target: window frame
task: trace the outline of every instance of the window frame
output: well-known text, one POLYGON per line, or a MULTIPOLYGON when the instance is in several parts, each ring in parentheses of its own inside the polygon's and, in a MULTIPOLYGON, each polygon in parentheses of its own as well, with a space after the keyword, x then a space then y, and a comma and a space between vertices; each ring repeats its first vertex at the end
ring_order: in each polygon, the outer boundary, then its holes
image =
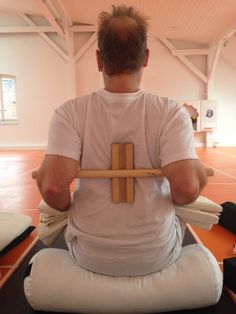
POLYGON ((0 109, 1 113, 0 118, 0 125, 11 125, 18 124, 18 118, 17 111, 16 102, 15 100, 16 118, 5 118, 4 113, 5 110, 3 100, 2 80, 3 79, 8 78, 14 80, 15 84, 15 99, 16 97, 16 76, 7 74, 0 74, 0 109))

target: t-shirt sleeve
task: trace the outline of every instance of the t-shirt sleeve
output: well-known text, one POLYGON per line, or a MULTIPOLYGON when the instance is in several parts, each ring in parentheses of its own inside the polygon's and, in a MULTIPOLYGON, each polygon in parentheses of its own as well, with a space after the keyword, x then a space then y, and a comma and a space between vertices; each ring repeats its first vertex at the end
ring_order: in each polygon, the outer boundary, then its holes
POLYGON ((48 142, 46 152, 47 155, 51 154, 56 155, 68 157, 78 161, 80 160, 81 150, 81 140, 79 132, 79 126, 76 126, 73 117, 73 112, 70 108, 70 103, 66 103, 68 104, 62 106, 55 110, 53 117, 51 121, 49 129, 48 142))
POLYGON ((161 133, 160 142, 160 153, 161 167, 176 161, 188 159, 198 159, 197 153, 196 153, 193 134, 193 130, 191 120, 185 108, 172 101, 170 101, 167 112, 168 112, 163 122, 163 128, 161 133))

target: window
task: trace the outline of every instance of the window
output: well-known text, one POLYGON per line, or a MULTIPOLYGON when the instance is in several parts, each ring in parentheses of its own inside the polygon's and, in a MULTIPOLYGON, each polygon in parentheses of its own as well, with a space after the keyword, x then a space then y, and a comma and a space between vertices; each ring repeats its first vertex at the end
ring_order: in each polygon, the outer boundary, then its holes
POLYGON ((0 124, 13 124, 17 123, 16 101, 16 97, 15 92, 16 81, 14 76, 4 75, 0 75, 0 124))

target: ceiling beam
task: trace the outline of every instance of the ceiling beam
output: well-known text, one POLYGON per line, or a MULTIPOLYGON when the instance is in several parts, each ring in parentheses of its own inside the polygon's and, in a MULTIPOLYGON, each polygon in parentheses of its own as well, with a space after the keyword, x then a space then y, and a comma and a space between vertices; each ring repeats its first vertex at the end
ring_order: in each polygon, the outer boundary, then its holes
POLYGON ((31 33, 48 32, 55 32, 55 30, 53 27, 49 26, 0 26, 0 33, 31 33))
POLYGON ((69 58, 73 59, 74 57, 75 52, 74 49, 74 34, 71 30, 69 26, 71 26, 72 21, 66 8, 65 7, 64 2, 61 0, 57 0, 57 3, 60 9, 61 13, 62 20, 66 43, 68 54, 69 58))
POLYGON ((63 0, 57 0, 57 2, 63 14, 67 20, 68 24, 68 26, 72 26, 73 25, 73 21, 63 0))
MULTIPOLYGON (((44 33, 42 32, 38 32, 39 36, 45 41, 46 41, 48 45, 56 51, 64 60, 68 62, 68 57, 66 53, 53 41, 44 33)), ((29 25, 34 27, 38 27, 37 26, 26 14, 19 12, 18 15, 29 25)))
POLYGON ((56 31, 60 37, 64 38, 65 36, 65 35, 60 25, 58 24, 57 19, 53 14, 47 5, 45 1, 41 0, 34 0, 38 7, 41 11, 44 16, 48 21, 51 25, 56 31))
POLYGON ((68 57, 69 58, 68 65, 68 85, 70 98, 72 98, 76 97, 77 93, 77 84, 76 65, 76 61, 74 60, 75 50, 75 43, 74 34, 71 30, 70 26, 72 26, 73 22, 67 10, 63 1, 61 0, 57 0, 57 3, 62 19, 64 31, 68 57))
POLYGON ((236 37, 236 22, 234 22, 231 26, 227 28, 220 34, 210 42, 208 46, 211 48, 212 47, 217 46, 219 41, 224 40, 222 41, 229 39, 227 38, 236 37))
POLYGON ((75 51, 74 42, 74 33, 71 32, 68 26, 64 26, 65 37, 67 49, 68 55, 70 58, 74 58, 75 51))
POLYGON ((52 0, 46 0, 48 6, 55 18, 61 19, 60 18, 61 16, 58 10, 53 3, 52 0))
POLYGON ((220 57, 220 55, 224 46, 228 40, 229 39, 233 37, 236 37, 236 22, 235 22, 229 26, 209 43, 208 46, 211 52, 208 57, 208 73, 207 94, 207 98, 213 98, 212 95, 214 95, 214 81, 216 68, 220 57))
POLYGON ((79 49, 74 58, 75 62, 77 62, 82 55, 87 51, 92 44, 96 41, 97 37, 97 33, 94 33, 83 46, 79 49))
POLYGON ((211 68, 209 64, 209 69, 208 78, 209 80, 213 80, 214 78, 214 76, 216 68, 220 55, 223 45, 223 40, 220 40, 218 43, 217 48, 214 54, 211 66, 211 68))
POLYGON ((215 96, 215 88, 214 84, 215 80, 215 74, 216 68, 220 57, 221 49, 222 51, 224 41, 222 40, 221 39, 218 43, 217 47, 218 48, 214 49, 212 47, 211 52, 208 56, 207 61, 207 68, 208 80, 206 88, 206 99, 213 99, 215 96))
MULTIPOLYGON (((176 55, 177 58, 190 70, 199 78, 205 83, 207 83, 208 79, 206 75, 200 71, 197 67, 184 56, 182 55, 176 55)), ((161 37, 157 37, 171 52, 171 54, 173 50, 176 50, 176 47, 166 38, 161 37)))
POLYGON ((199 48, 201 49, 172 49, 172 53, 174 56, 181 55, 207 55, 211 52, 210 51, 209 49, 199 48))

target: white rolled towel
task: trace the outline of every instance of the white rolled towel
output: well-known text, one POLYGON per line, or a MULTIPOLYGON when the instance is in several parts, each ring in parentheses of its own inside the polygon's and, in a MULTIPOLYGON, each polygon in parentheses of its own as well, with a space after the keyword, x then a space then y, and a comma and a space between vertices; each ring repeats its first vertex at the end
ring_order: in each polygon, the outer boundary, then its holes
POLYGON ((206 197, 201 195, 199 195, 199 197, 193 202, 187 205, 185 205, 186 207, 191 208, 195 210, 198 210, 207 212, 218 213, 222 212, 223 209, 222 206, 213 201, 206 197))
POLYGON ((37 227, 37 231, 39 239, 46 245, 49 246, 53 243, 61 231, 66 227, 68 219, 68 211, 66 212, 62 212, 55 209, 51 207, 43 200, 42 199, 39 205, 40 215, 40 221, 37 227))
POLYGON ((209 230, 212 228, 213 224, 218 224, 219 218, 219 216, 223 209, 223 207, 204 196, 200 196, 192 203, 187 205, 181 206, 176 206, 176 215, 180 218, 185 222, 195 225, 203 229, 209 230))

